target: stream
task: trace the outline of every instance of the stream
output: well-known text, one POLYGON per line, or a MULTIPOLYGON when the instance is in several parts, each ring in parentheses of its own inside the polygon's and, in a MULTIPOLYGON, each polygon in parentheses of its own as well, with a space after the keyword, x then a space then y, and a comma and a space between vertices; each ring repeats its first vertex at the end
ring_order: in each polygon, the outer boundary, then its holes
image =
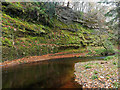
POLYGON ((17 66, 12 66, 8 68, 2 68, 2 88, 81 88, 83 87, 76 82, 75 83, 74 76, 75 78, 74 73, 75 72, 74 70, 75 66, 74 68, 75 63, 79 62, 83 62, 97 60, 101 60, 105 57, 99 57, 79 58, 75 57, 73 58, 67 58, 57 59, 42 61, 32 63, 16 65, 17 66))

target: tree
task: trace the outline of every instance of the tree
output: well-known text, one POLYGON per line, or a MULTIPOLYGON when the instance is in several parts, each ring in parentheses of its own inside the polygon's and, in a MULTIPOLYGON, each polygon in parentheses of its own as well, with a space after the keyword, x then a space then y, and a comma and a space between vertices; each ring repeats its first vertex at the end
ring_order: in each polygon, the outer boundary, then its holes
POLYGON ((110 32, 109 35, 112 41, 115 42, 119 42, 118 39, 118 31, 120 30, 118 24, 119 26, 119 12, 120 10, 118 9, 120 5, 119 4, 120 1, 116 0, 107 2, 109 1, 105 0, 103 0, 100 2, 99 3, 108 5, 110 7, 106 14, 105 15, 107 19, 107 26, 109 27, 109 31, 115 32, 111 34, 110 32))
POLYGON ((70 3, 68 0, 67 7, 69 7, 70 3))
POLYGON ((117 4, 117 8, 118 20, 118 43, 120 46, 120 0, 117 4))
MULTIPOLYGON (((88 3, 88 7, 86 12, 87 14, 86 15, 89 21, 93 20, 96 21, 97 27, 99 28, 94 29, 94 33, 96 37, 95 37, 94 41, 95 39, 95 44, 99 45, 100 46, 104 47, 105 51, 105 55, 106 55, 111 51, 113 51, 113 45, 109 39, 106 38, 109 38, 108 28, 106 22, 107 17, 105 17, 105 13, 106 13, 108 7, 100 3, 88 3)), ((94 25, 94 24, 95 23, 91 24, 94 25)))

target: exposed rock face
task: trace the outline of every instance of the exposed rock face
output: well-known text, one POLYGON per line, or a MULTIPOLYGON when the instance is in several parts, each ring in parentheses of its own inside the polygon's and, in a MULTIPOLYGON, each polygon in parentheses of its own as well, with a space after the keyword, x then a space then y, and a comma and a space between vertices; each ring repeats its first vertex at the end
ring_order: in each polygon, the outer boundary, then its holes
POLYGON ((75 19, 76 21, 78 17, 77 16, 74 11, 70 8, 63 6, 65 7, 60 6, 58 7, 56 7, 56 14, 58 15, 58 19, 63 22, 67 24, 69 24, 73 22, 75 19))
MULTIPOLYGON (((58 21, 59 20, 67 24, 71 24, 75 22, 78 23, 79 23, 85 27, 95 29, 99 29, 97 22, 98 21, 93 18, 91 18, 87 17, 87 14, 84 14, 84 17, 83 15, 81 20, 80 17, 81 17, 79 13, 73 11, 72 8, 71 8, 64 6, 57 6, 56 9, 56 13, 58 17, 58 21)), ((76 31, 77 29, 76 30, 72 30, 72 31, 76 31)))

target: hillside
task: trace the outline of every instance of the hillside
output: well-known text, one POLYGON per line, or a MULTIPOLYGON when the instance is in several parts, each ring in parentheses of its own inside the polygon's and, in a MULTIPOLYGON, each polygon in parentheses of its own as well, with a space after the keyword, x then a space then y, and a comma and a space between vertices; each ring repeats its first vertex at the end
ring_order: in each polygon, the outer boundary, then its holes
MULTIPOLYGON (((50 53, 55 53, 67 50, 72 50, 77 49, 79 52, 81 48, 84 48, 88 46, 95 46, 97 38, 94 37, 96 37, 95 30, 92 29, 93 25, 94 24, 89 25, 88 23, 90 22, 86 21, 88 19, 85 17, 81 19, 78 15, 82 16, 82 13, 77 14, 71 9, 65 6, 61 8, 61 6, 60 6, 56 8, 53 3, 52 6, 54 6, 52 10, 54 12, 46 12, 52 9, 51 8, 49 9, 45 7, 45 8, 42 6, 49 6, 45 3, 32 3, 12 2, 3 2, 2 5, 2 45, 3 43, 2 50, 2 54, 3 62, 7 60, 11 60, 24 57, 27 56, 38 56, 50 53), (68 15, 64 13, 68 11, 68 15), (58 14, 58 11, 62 11, 60 12, 58 14)), ((92 19, 91 23, 95 23, 92 19)))

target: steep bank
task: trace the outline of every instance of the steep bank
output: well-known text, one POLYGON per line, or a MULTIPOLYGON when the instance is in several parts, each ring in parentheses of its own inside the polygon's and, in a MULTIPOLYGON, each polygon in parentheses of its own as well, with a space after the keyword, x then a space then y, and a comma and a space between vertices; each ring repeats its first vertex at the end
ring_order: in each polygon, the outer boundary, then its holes
MULTIPOLYGON (((2 50, 2 62, 9 60, 12 60, 20 58, 27 56, 39 56, 44 55, 50 53, 56 53, 62 50, 71 49, 76 49, 83 48, 89 45, 94 45, 94 34, 91 32, 94 32, 94 30, 87 28, 80 23, 76 22, 72 22, 76 19, 73 18, 70 22, 72 23, 67 24, 56 17, 50 18, 49 14, 46 13, 45 8, 44 10, 40 7, 41 8, 37 9, 38 6, 33 4, 37 4, 36 3, 32 3, 12 2, 3 2, 2 5, 2 45, 3 43, 2 50)), ((66 7, 65 7, 68 12, 72 10, 66 7)), ((72 11, 71 15, 76 13, 72 11)), ((65 10, 64 8, 60 10, 65 10)), ((60 13, 65 13, 63 12, 62 12, 60 13)), ((61 16, 59 15, 58 15, 59 17, 61 16)), ((70 17, 68 16, 67 16, 65 17, 70 17)))

